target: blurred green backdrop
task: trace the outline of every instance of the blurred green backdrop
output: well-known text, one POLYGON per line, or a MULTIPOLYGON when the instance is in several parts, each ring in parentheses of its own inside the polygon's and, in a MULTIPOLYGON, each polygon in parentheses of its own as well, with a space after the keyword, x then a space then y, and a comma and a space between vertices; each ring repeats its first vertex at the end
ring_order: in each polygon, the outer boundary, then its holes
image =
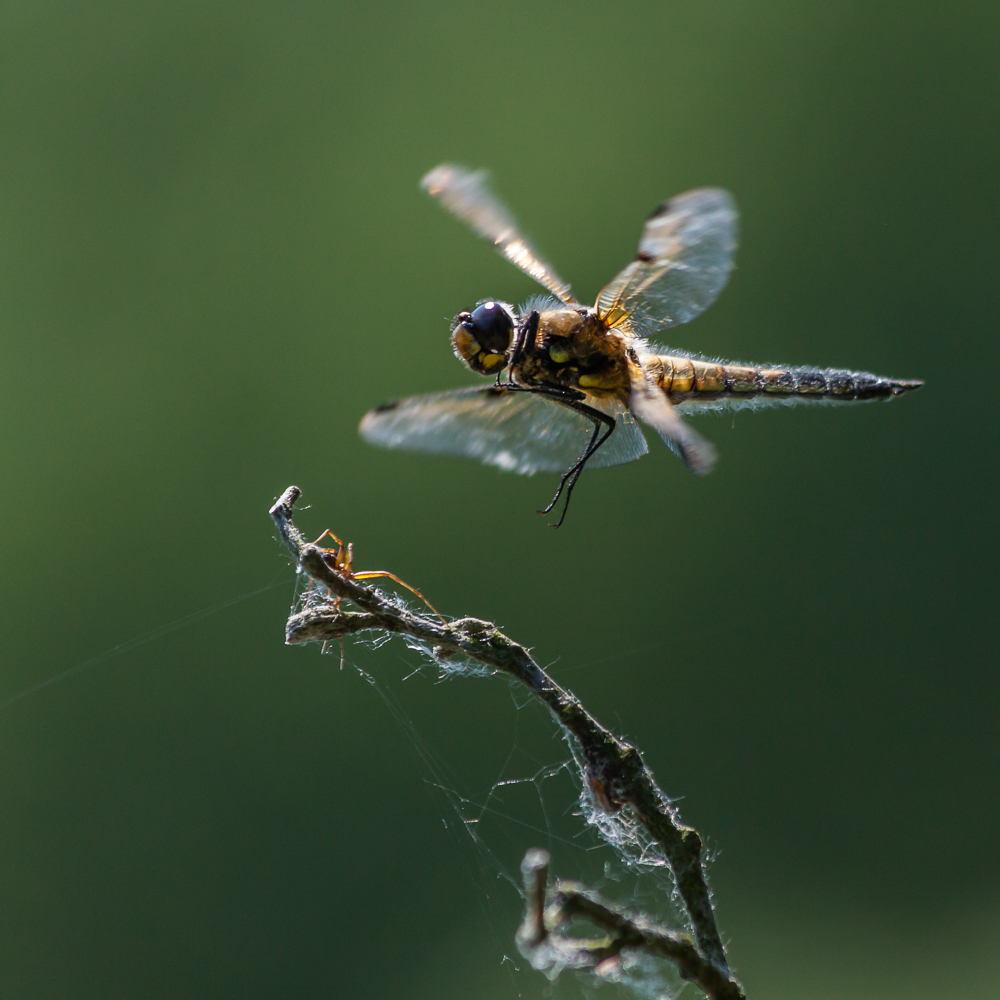
MULTIPOLYGON (((305 489, 304 528, 353 538, 362 568, 392 568, 449 614, 491 617, 538 653, 598 716, 638 742, 667 790, 718 851, 712 878, 733 961, 753 998, 930 998, 995 994, 1000 883, 995 588, 997 215, 999 211, 997 4, 695 0, 550 3, 34 2, 0 6, 0 451, 3 471, 1 697, 7 698, 144 632, 276 582, 280 585, 9 704, 0 715, 0 993, 6 998, 539 997, 546 981, 509 963, 520 900, 492 871, 472 878, 455 821, 411 744, 414 733, 480 799, 520 741, 522 715, 500 681, 435 681, 402 646, 348 650, 380 688, 311 649, 282 646, 293 576, 265 512, 288 483, 305 489), (550 477, 521 480, 458 461, 376 451, 358 441, 355 424, 370 406, 402 394, 469 384, 447 343, 447 318, 486 295, 521 301, 535 288, 417 191, 420 175, 443 159, 487 168, 537 244, 586 300, 632 256, 642 219, 662 197, 706 183, 732 189, 743 212, 739 269, 718 304, 670 343, 731 358, 852 367, 929 382, 921 393, 888 406, 767 413, 698 422, 722 453, 717 473, 697 481, 655 440, 643 462, 585 475, 565 528, 554 533, 533 512, 550 494, 550 477), (378 691, 398 700, 413 727, 395 722, 378 691)), ((517 827, 512 850, 539 843, 540 831, 517 827)))

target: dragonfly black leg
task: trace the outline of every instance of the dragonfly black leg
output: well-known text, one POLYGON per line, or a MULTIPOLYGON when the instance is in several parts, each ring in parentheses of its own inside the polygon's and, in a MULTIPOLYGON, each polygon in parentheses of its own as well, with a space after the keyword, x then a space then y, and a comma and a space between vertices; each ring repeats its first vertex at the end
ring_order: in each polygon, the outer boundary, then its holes
MULTIPOLYGON (((547 514, 554 508, 565 488, 568 481, 572 478, 574 484, 576 478, 582 470, 582 462, 592 454, 601 426, 597 420, 593 420, 593 427, 590 440, 581 458, 562 474, 559 486, 552 500, 547 506, 537 513, 542 514, 547 514)), ((565 508, 563 516, 565 516, 565 508)))
POLYGON ((540 313, 536 310, 531 312, 522 325, 518 328, 508 364, 509 370, 520 363, 524 355, 534 347, 539 325, 540 313))
POLYGON ((539 324, 539 311, 532 311, 523 323, 518 327, 512 347, 505 368, 507 375, 506 383, 501 382, 501 373, 498 373, 495 387, 503 387, 514 388, 513 373, 514 367, 520 363, 526 353, 534 347, 539 324))
POLYGON ((586 464, 606 441, 614 430, 616 425, 615 419, 592 407, 580 403, 564 401, 564 404, 589 419, 593 422, 593 431, 587 447, 580 459, 563 474, 558 488, 551 502, 538 513, 547 514, 555 507, 561 497, 565 492, 565 499, 562 513, 553 527, 559 528, 565 519, 573 490, 586 464))
POLYGON ((558 488, 551 502, 538 514, 546 514, 552 511, 561 497, 566 494, 562 514, 552 527, 559 527, 564 522, 572 492, 586 464, 607 440, 616 427, 616 420, 609 415, 582 402, 584 394, 572 388, 548 383, 533 385, 504 384, 509 391, 528 392, 542 396, 576 411, 593 423, 593 429, 590 440, 582 456, 563 474, 558 488))

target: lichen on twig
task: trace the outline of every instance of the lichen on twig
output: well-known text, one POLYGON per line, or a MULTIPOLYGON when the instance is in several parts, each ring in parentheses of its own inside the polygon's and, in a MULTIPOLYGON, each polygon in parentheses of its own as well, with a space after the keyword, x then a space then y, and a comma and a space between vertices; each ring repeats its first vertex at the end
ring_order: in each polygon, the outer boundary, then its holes
MULTIPOLYGON (((676 806, 662 792, 636 747, 616 736, 590 715, 573 694, 559 685, 534 661, 527 649, 507 637, 491 623, 470 617, 447 622, 414 612, 332 567, 322 548, 307 541, 293 523, 293 506, 302 491, 290 486, 269 511, 300 572, 329 591, 334 601, 306 607, 288 619, 285 642, 292 644, 337 640, 367 630, 405 635, 426 645, 440 662, 461 656, 514 678, 543 701, 578 750, 582 781, 596 804, 608 817, 627 815, 661 851, 669 865, 690 926, 691 936, 662 928, 641 917, 630 917, 581 887, 558 882, 547 906, 539 901, 545 897, 544 879, 540 890, 536 871, 528 899, 527 925, 533 918, 536 933, 541 928, 549 947, 563 940, 560 929, 565 917, 582 916, 613 934, 606 947, 639 950, 675 962, 683 977, 697 982, 712 1000, 743 1000, 744 994, 729 969, 704 870, 702 841, 697 831, 682 822, 676 806), (346 599, 361 610, 344 610, 339 603, 346 599)), ((574 967, 599 968, 581 959, 574 967)), ((519 938, 523 950, 527 940, 523 925, 519 938)), ((594 957, 602 952, 596 946, 588 952, 594 957)), ((578 947, 579 956, 587 954, 587 946, 578 947)))

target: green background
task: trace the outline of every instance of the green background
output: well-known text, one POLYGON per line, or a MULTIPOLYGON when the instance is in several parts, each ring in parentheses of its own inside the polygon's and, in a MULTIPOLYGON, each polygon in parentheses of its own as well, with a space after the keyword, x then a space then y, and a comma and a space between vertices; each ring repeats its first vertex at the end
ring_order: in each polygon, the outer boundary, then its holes
MULTIPOLYGON (((303 529, 352 538, 361 568, 391 568, 449 614, 489 617, 536 651, 600 718, 637 742, 664 786, 717 852, 712 881, 732 960, 753 998, 930 998, 994 994, 1000 905, 995 568, 998 84, 996 4, 685 0, 673 2, 106 3, 33 0, 0 6, 0 461, 2 465, 0 699, 17 693, 160 626, 277 582, 268 590, 45 687, 0 711, 0 993, 5 998, 542 997, 546 980, 507 961, 521 901, 468 838, 413 744, 418 739, 476 802, 499 776, 527 776, 566 752, 500 680, 436 680, 403 645, 347 650, 378 687, 318 651, 282 646, 294 577, 265 511, 290 482, 304 488, 303 529), (665 196, 708 183, 733 190, 742 211, 739 267, 717 305, 671 337, 672 346, 740 359, 849 367, 928 381, 922 392, 887 406, 766 412, 697 422, 722 455, 715 474, 696 480, 655 440, 640 463, 586 474, 559 533, 536 516, 553 478, 518 479, 462 461, 372 450, 355 435, 361 414, 389 397, 470 384, 447 344, 447 318, 485 296, 523 301, 535 288, 418 191, 421 174, 444 159, 487 168, 531 236, 586 301, 633 255, 642 218, 665 196)), ((486 831, 508 867, 546 831, 514 795, 499 811, 529 825, 486 831)), ((556 853, 560 875, 575 876, 602 862, 569 847, 556 853)))

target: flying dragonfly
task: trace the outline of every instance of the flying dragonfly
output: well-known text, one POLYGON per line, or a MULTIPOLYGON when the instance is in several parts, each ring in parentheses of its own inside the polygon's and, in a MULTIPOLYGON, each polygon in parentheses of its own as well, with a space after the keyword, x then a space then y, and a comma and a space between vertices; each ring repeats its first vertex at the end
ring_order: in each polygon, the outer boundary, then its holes
POLYGON ((661 204, 646 221, 636 257, 601 290, 593 307, 578 303, 567 284, 525 239, 508 209, 488 187, 485 173, 445 164, 429 172, 422 187, 549 292, 518 308, 496 299, 481 300, 474 310, 459 312, 450 329, 455 354, 476 374, 496 377, 493 385, 416 396, 378 406, 364 417, 359 429, 363 439, 380 446, 467 457, 521 474, 561 472, 560 484, 544 515, 565 499, 556 527, 563 523, 573 489, 585 466, 606 467, 637 459, 649 450, 636 418, 654 429, 694 474, 708 474, 715 464, 715 449, 681 417, 708 410, 802 403, 840 403, 891 398, 922 385, 921 381, 892 379, 855 371, 723 362, 660 347, 649 339, 695 318, 715 301, 729 277, 737 244, 737 210, 731 194, 719 188, 703 188, 682 193, 661 204))

